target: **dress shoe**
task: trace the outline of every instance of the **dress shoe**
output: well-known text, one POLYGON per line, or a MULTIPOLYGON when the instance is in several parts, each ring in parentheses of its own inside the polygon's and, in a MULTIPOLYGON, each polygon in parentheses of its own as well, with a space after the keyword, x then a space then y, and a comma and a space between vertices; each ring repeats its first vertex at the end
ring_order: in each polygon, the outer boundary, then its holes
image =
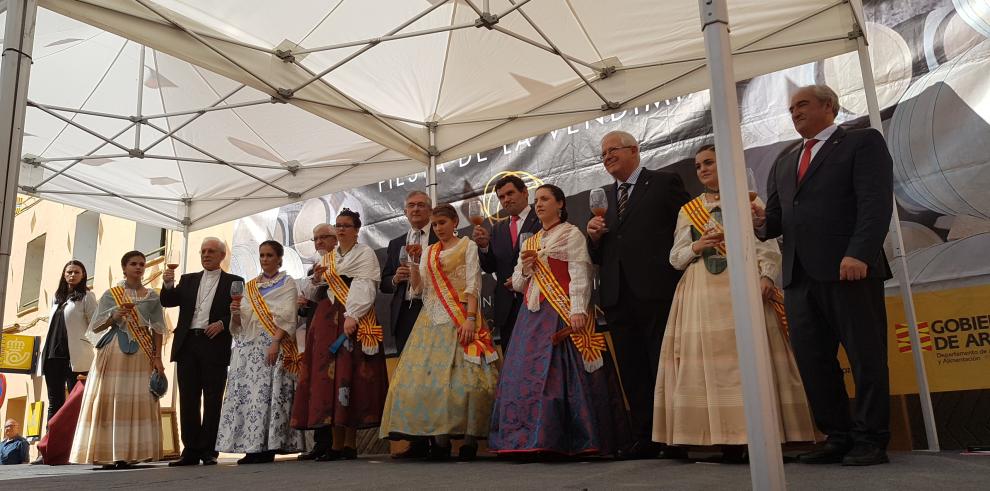
POLYGON ((356 448, 350 447, 343 447, 341 451, 341 459, 346 460, 353 460, 357 459, 358 454, 356 448))
POLYGON ((458 461, 467 462, 476 460, 477 454, 477 446, 473 445, 462 445, 459 450, 458 455, 458 461))
POLYGON ((328 449, 320 455, 313 459, 318 462, 324 462, 340 460, 342 457, 342 450, 328 449))
POLYGON ((889 459, 884 449, 872 445, 864 444, 858 444, 842 458, 842 466, 868 466, 889 463, 889 459))
POLYGON ((42 456, 39 456, 38 458, 33 461, 30 462, 30 465, 39 465, 44 464, 44 461, 42 456))
POLYGON ((252 453, 248 453, 242 458, 236 461, 237 465, 243 465, 254 464, 259 463, 259 456, 262 454, 252 453))
POLYGON ((641 441, 637 441, 625 448, 617 451, 616 458, 622 460, 631 460, 654 459, 658 457, 659 453, 659 447, 655 444, 651 442, 641 441))
POLYGON ((217 464, 217 458, 211 455, 209 456, 205 456, 201 458, 202 462, 202 465, 206 466, 215 465, 217 464))
POLYGON ((798 456, 798 461, 805 464, 830 464, 842 462, 843 458, 849 451, 850 447, 847 445, 838 444, 830 442, 827 442, 821 449, 803 454, 798 456))
POLYGON ((689 458, 688 451, 686 447, 666 445, 659 451, 659 456, 661 459, 672 460, 685 460, 689 458))
POLYGON ((169 462, 168 466, 171 467, 190 466, 194 466, 199 464, 199 459, 188 457, 183 456, 178 460, 169 462))
POLYGON ((449 460, 451 456, 451 446, 446 446, 446 447, 435 444, 432 444, 430 448, 427 458, 428 461, 440 462, 449 460))
POLYGON ((258 455, 257 463, 273 463, 275 459, 276 451, 267 451, 259 454, 258 455))
POLYGON ((298 455, 297 460, 304 461, 310 460, 314 460, 325 453, 328 449, 318 446, 313 448, 310 452, 302 453, 298 455))
POLYGON ((394 459, 413 459, 424 458, 428 456, 430 446, 428 440, 413 440, 407 449, 391 456, 394 459))

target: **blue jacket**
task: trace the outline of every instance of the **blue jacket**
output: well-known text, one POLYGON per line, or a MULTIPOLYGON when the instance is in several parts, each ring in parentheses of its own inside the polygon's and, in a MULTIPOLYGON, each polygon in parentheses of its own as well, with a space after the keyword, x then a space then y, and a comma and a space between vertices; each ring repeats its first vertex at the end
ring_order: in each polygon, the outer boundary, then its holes
POLYGON ((0 441, 0 464, 4 465, 21 464, 27 463, 29 459, 29 444, 23 437, 17 436, 12 439, 0 441))

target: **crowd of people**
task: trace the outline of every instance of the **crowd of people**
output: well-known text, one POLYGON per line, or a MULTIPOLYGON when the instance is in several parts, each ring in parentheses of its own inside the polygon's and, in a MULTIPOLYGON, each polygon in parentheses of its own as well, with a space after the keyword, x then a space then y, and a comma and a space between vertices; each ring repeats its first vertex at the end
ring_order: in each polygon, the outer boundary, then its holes
MULTIPOLYGON (((456 459, 475 460, 481 439, 499 457, 533 460, 602 455, 621 459, 686 458, 692 446, 720 446, 724 462, 746 462, 747 435, 721 216, 719 185, 714 146, 699 148, 694 167, 705 192, 692 198, 677 175, 642 167, 639 142, 629 133, 614 131, 601 139, 601 163, 614 182, 597 192, 605 197, 584 227, 569 222, 564 191, 549 183, 530 191, 520 178, 509 174, 494 186, 506 216, 490 228, 477 223, 469 234, 458 235, 459 215, 451 204, 434 205, 423 191, 412 191, 403 203, 409 230, 389 243, 383 268, 371 247, 358 242, 362 217, 345 208, 332 224, 318 224, 311 238, 321 257, 305 278, 290 278, 282 268, 283 245, 270 239, 259 246, 260 275, 247 281, 219 269, 227 250, 221 239, 207 238, 199 251, 203 270, 177 278, 172 268, 165 270, 160 294, 142 285, 146 257, 130 251, 121 260, 124 280, 98 298, 85 288, 86 267, 74 260, 64 267, 41 360, 54 416, 79 375, 89 374, 78 405, 69 461, 117 469, 162 458, 159 398, 164 391, 162 356, 163 308, 179 307, 170 360, 176 363, 183 451, 173 466, 216 464, 218 452, 246 454, 237 464, 271 463, 277 454, 298 453, 301 460, 348 460, 357 458, 357 430, 377 428, 381 438, 410 442, 395 458, 452 459, 452 441, 461 440, 456 459), (391 378, 387 376, 381 324, 375 314, 377 292, 391 295, 388 323, 400 355, 391 378), (482 274, 497 276, 492 327, 480 312, 482 274), (295 330, 305 325, 305 349, 297 348, 295 330), (591 295, 597 274, 598 286, 599 320, 591 295), (304 431, 311 430, 315 444, 307 446, 304 431)), ((781 440, 824 443, 798 460, 813 464, 873 465, 886 462, 889 411, 883 282, 890 274, 882 247, 892 209, 892 162, 878 131, 837 128, 838 98, 827 86, 807 86, 791 96, 790 114, 804 144, 778 159, 767 181, 767 202, 752 198, 753 233, 781 440), (841 343, 849 357, 856 389, 856 407, 851 409, 836 354, 841 343)), ((2 451, 19 459, 20 443, 7 444, 7 425, 2 451)))

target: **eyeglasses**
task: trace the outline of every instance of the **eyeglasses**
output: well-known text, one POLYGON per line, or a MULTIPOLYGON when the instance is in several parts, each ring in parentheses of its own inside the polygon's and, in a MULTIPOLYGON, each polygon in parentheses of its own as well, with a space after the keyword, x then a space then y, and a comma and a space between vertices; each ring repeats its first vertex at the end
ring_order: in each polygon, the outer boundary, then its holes
POLYGON ((601 155, 601 159, 603 160, 614 153, 615 151, 623 149, 636 148, 636 145, 628 145, 630 146, 611 147, 604 151, 601 155))
POLYGON ((325 240, 331 238, 336 238, 336 236, 332 234, 324 234, 322 235, 314 236, 312 240, 315 242, 319 240, 325 240))
POLYGON ((351 228, 355 228, 355 226, 351 224, 335 224, 334 227, 338 229, 344 229, 351 228))
POLYGON ((406 203, 405 207, 408 209, 416 209, 414 208, 429 209, 430 205, 426 203, 418 202, 409 202, 411 203, 406 203))

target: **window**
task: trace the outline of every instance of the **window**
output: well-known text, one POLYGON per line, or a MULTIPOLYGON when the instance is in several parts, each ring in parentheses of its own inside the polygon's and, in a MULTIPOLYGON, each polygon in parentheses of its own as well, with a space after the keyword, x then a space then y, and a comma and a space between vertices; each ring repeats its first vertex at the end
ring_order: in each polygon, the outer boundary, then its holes
POLYGON ((160 257, 164 255, 166 240, 166 230, 162 228, 139 223, 136 226, 135 240, 134 249, 140 251, 145 254, 147 262, 160 257))
POLYGON ((96 269, 95 265, 97 250, 100 217, 99 213, 91 211, 87 211, 77 215, 72 253, 73 258, 81 262, 85 265, 89 278, 87 278, 88 283, 93 277, 96 269))
POLYGON ((18 310, 24 310, 33 307, 37 307, 39 298, 42 278, 42 272, 45 254, 46 235, 42 234, 29 242, 26 249, 24 268, 22 275, 22 283, 18 310))

